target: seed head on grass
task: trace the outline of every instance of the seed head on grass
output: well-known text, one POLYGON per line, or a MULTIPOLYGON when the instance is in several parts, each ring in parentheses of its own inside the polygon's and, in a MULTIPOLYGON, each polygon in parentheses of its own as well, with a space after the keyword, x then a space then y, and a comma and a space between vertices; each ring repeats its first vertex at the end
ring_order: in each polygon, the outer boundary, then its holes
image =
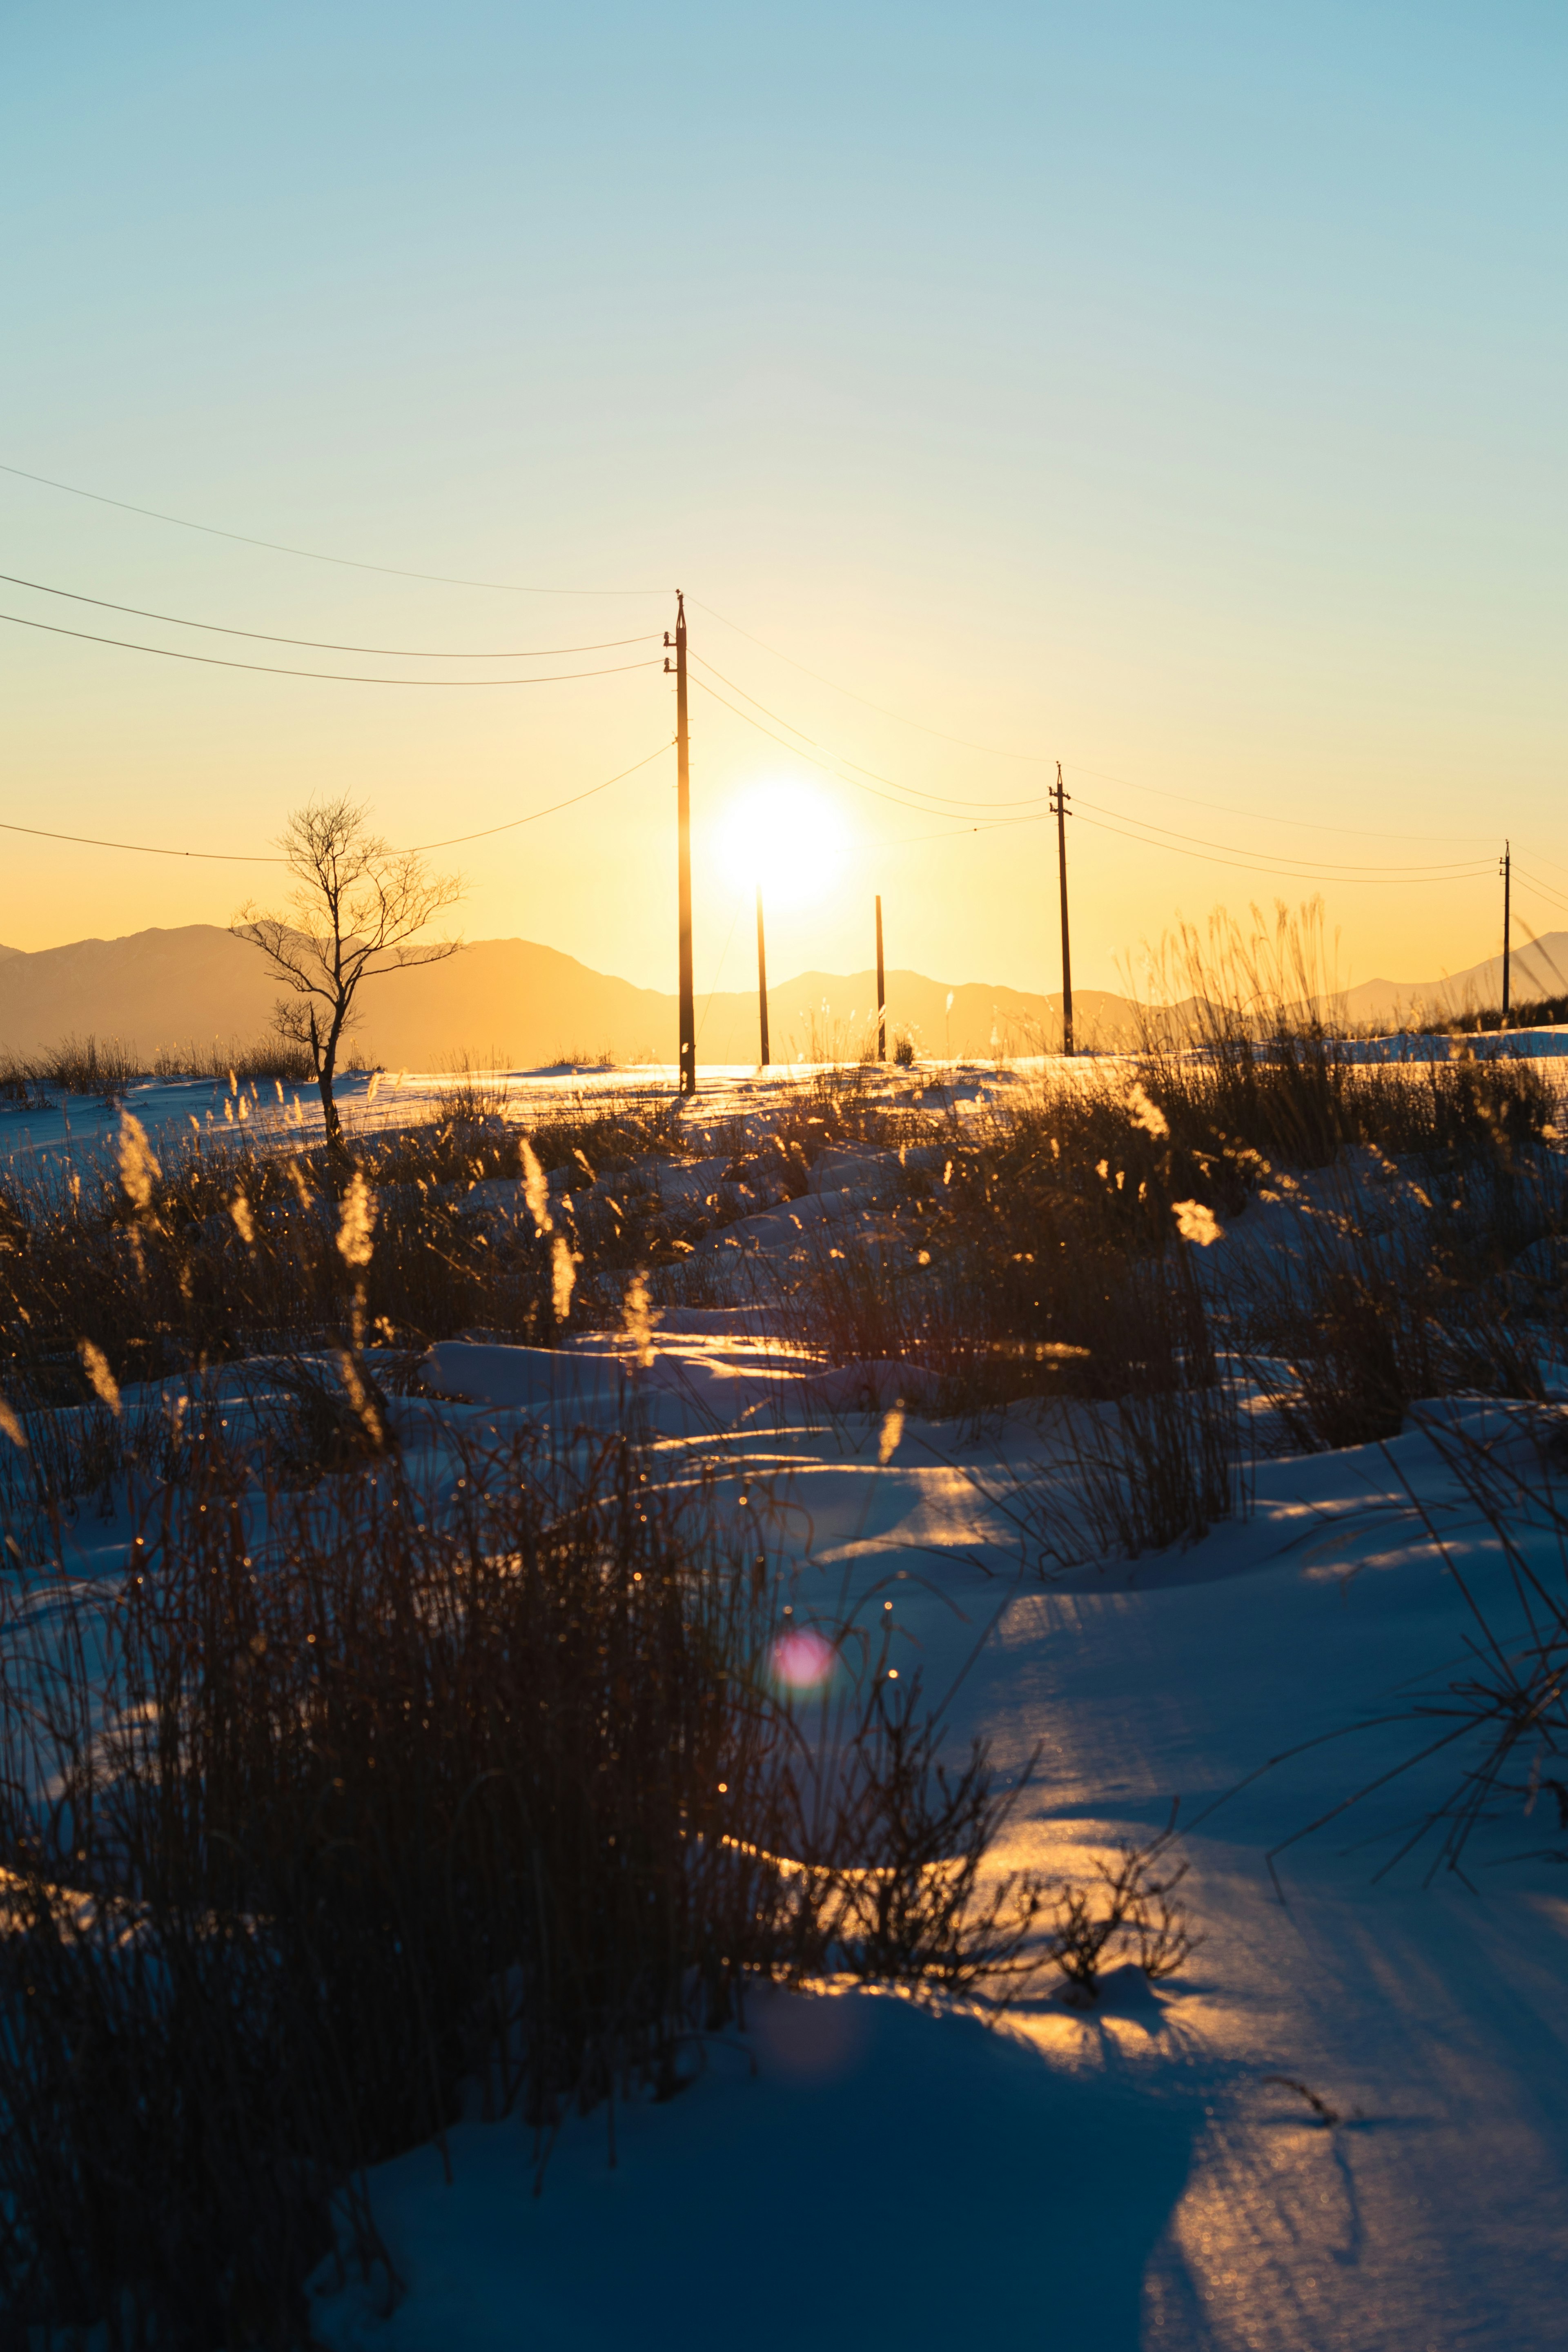
POLYGON ((370 1264, 374 1247, 372 1236, 375 1215, 374 1202, 363 1172, 356 1171, 343 1197, 342 1220, 337 1239, 338 1250, 349 1266, 362 1269, 370 1264))
POLYGON ((576 1278, 574 1255, 566 1238, 558 1234, 554 1238, 552 1263, 552 1292, 554 1314, 558 1321, 564 1321, 569 1313, 572 1296, 576 1278))
POLYGON ((142 1123, 132 1114, 122 1110, 121 1117, 118 1157, 121 1183, 132 1208, 139 1215, 148 1213, 153 1204, 154 1184, 161 1172, 142 1123))
POLYGON ((545 1176, 530 1140, 524 1138, 520 1148, 524 1178, 525 1204, 539 1232, 547 1234, 553 1230, 549 1206, 549 1192, 545 1176))
POLYGON ((905 1411, 901 1400, 890 1409, 884 1417, 879 1433, 878 1453, 879 1466, 886 1466, 895 1454, 902 1436, 905 1420, 905 1411))
POLYGON ((1168 1120, 1163 1111, 1151 1099, 1141 1084, 1134 1083, 1128 1097, 1129 1117, 1132 1126, 1146 1132, 1156 1141, 1168 1139, 1170 1131, 1168 1120))
POLYGON ((645 1369, 651 1367, 656 1358, 651 1338, 658 1313, 651 1307, 646 1279, 640 1269, 634 1276, 626 1292, 624 1302, 624 1329, 635 1362, 645 1369))
POLYGON ((23 1450, 27 1449, 27 1438, 18 1416, 7 1400, 0 1396, 0 1430, 13 1444, 23 1450))
POLYGON ((249 1202, 242 1191, 237 1192, 229 1204, 229 1213, 243 1242, 248 1247, 254 1247, 256 1235, 254 1219, 249 1202))
POLYGON ((1174 1202, 1173 1208, 1181 1239, 1205 1247, 1222 1239, 1224 1231, 1211 1209, 1195 1199, 1174 1202))
MULTIPOLYGON (((374 1401, 363 1377, 355 1353, 348 1349, 335 1350, 334 1360, 339 1377, 352 1407, 374 1447, 380 1449, 384 1444, 385 1431, 374 1401)), ((356 1330, 356 1348, 361 1337, 356 1330)))
POLYGON ((104 1354, 93 1342, 83 1339, 79 1344, 79 1352, 89 1380, 95 1392, 117 1417, 121 1410, 121 1391, 104 1354))

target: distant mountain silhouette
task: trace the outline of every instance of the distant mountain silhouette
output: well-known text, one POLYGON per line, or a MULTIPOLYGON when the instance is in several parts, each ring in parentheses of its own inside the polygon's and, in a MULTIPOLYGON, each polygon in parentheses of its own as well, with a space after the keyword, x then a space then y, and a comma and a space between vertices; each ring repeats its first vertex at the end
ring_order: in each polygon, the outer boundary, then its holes
MULTIPOLYGON (((398 1067, 437 1069, 458 1060, 525 1068, 607 1053, 619 1062, 675 1059, 678 1009, 674 993, 639 988, 540 944, 514 939, 475 941, 446 962, 366 982, 350 1050, 354 1058, 398 1067)), ((162 1049, 256 1042, 268 1030, 279 992, 258 951, 218 926, 195 925, 23 952, 0 947, 0 1050, 40 1054, 71 1036, 114 1039, 144 1062, 162 1049)), ((1060 1048, 1061 998, 980 982, 949 985, 912 971, 887 974, 889 1040, 907 1029, 923 1055, 977 1056, 1060 1048)), ((854 1052, 874 1013, 875 981, 869 969, 846 974, 807 971, 770 988, 770 1032, 774 1060, 854 1052)), ((1500 956, 1436 982, 1362 983, 1337 1000, 1352 1024, 1384 1024, 1498 1004, 1500 994, 1500 956)), ((759 1045, 755 991, 736 990, 698 998, 699 1063, 755 1064, 759 1045)), ((1074 992, 1077 1042, 1107 1049, 1135 1045, 1140 1032, 1136 1007, 1124 996, 1086 989, 1074 992)), ((1515 950, 1512 1001, 1568 992, 1568 930, 1515 950)), ((1191 1005, 1166 1016, 1179 1030, 1191 1005)))
MULTIPOLYGON (((1405 1024, 1500 1007, 1501 999, 1502 960, 1500 954, 1438 980, 1401 983, 1380 980, 1369 981, 1344 992, 1344 1010, 1355 1025, 1405 1024)), ((1568 931, 1557 930, 1513 946, 1510 960, 1510 1003, 1568 994, 1568 931)))
MULTIPOLYGON (((353 1058, 412 1068, 439 1068, 467 1055, 473 1062, 526 1068, 607 1052, 618 1061, 676 1058, 677 998, 596 971, 560 951, 519 939, 473 942, 446 962, 366 982, 360 998, 363 1017, 350 1042, 353 1058)), ((0 1048, 25 1055, 45 1051, 71 1035, 114 1039, 142 1061, 163 1049, 258 1040, 268 1028, 279 991, 258 950, 217 926, 195 925, 0 956, 0 1048)), ((923 1054, 978 1055, 1060 1045, 1060 998, 973 982, 955 986, 902 970, 887 975, 889 1039, 907 1028, 923 1054)), ((775 1061, 811 1054, 814 1044, 847 1053, 874 1013, 874 979, 869 970, 849 975, 807 971, 769 988, 771 1043, 775 1061)), ((759 1047, 755 991, 733 991, 698 998, 699 1062, 754 1064, 759 1047)), ((1079 1042, 1110 1045, 1133 1042, 1134 1010, 1124 997, 1087 990, 1074 994, 1079 1042)))

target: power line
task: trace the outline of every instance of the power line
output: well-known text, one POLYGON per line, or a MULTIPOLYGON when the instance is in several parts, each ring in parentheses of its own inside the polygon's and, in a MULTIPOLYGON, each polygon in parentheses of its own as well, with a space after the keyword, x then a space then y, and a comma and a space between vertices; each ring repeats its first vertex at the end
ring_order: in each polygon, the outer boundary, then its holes
MULTIPOLYGON (((1430 866, 1398 865, 1373 869, 1380 875, 1412 874, 1439 874, 1471 868, 1477 861, 1473 858, 1430 866)), ((1174 833, 1172 829, 1153 824, 1152 821, 1130 817, 1125 822, 1142 827, 1145 831, 1184 843, 1194 840, 1207 847, 1228 850, 1236 845, 1210 841, 1204 837, 1174 833)), ((1370 868, 1371 861, 1336 862, 1302 856, 1290 859, 1291 864, 1321 867, 1331 873, 1357 871, 1370 868)), ((1122 816, 1124 813, 1100 809, 1096 813, 1108 816, 1122 816)), ((1262 857, 1265 852, 1250 852, 1262 857)), ((1092 810, 1096 804, 1082 803, 1092 810)))
POLYGON ((776 734, 720 695, 700 677, 691 679, 707 696, 776 744, 835 778, 912 813, 922 814, 939 814, 936 810, 919 807, 917 803, 879 790, 853 777, 845 777, 826 761, 776 734))
MULTIPOLYGON (((1080 820, 1097 829, 1116 833, 1141 845, 1267 877, 1310 883, 1420 884, 1427 880, 1452 881, 1482 879, 1489 869, 1479 864, 1455 873, 1438 871, 1435 877, 1379 869, 1362 873, 1327 874, 1285 865, 1253 863, 1188 847, 1182 843, 1151 842, 1146 836, 1086 815, 1080 820)), ((975 825, 944 829, 932 834, 904 837, 892 845, 908 847, 934 840, 951 840, 1024 824, 1051 821, 1046 813, 1018 818, 994 820, 975 825)))
MULTIPOLYGON (((1037 764, 1048 764, 1048 755, 1025 752, 982 744, 969 739, 955 737, 910 715, 879 704, 780 651, 713 608, 702 604, 700 608, 762 649, 806 676, 886 718, 930 735, 934 739, 991 756, 1037 764)), ((1249 812, 1188 794, 1165 791, 1092 770, 1072 760, 1064 760, 1063 767, 1157 797, 1243 817, 1255 816, 1256 812, 1249 812)), ((1412 835, 1405 828, 1385 833, 1371 829, 1337 826, 1312 821, 1271 816, 1266 821, 1300 829, 1316 830, 1369 838, 1439 841, 1479 841, 1490 836, 1470 835, 1412 835)), ((734 692, 743 691, 726 679, 734 692)), ((791 722, 780 719, 779 723, 788 726, 791 722)), ((988 805, 1009 805, 998 803, 988 805)))
MULTIPOLYGON (((84 836, 0 821, 0 830, 81 845, 100 846, 129 853, 157 855, 209 862, 289 863, 283 856, 254 853, 213 853, 84 836)), ((414 845, 396 854, 416 854, 484 838, 534 822, 593 797, 649 764, 671 747, 666 742, 628 769, 582 793, 483 832, 414 845)))
MULTIPOLYGON (((1412 873, 1397 868, 1374 868, 1360 874, 1351 870, 1327 870, 1327 861, 1308 861, 1299 858, 1258 863, 1265 854, 1247 851, 1239 858, 1234 856, 1205 856, 1204 851, 1188 847, 1184 839, 1169 842, 1151 839, 1147 833, 1135 832, 1084 815, 1082 821, 1152 847, 1172 849, 1176 853, 1247 871, 1295 880, 1319 883, 1326 881, 1404 882, 1473 878, 1484 870, 1479 865, 1456 873, 1442 869, 1412 873), (1323 870, 1301 870, 1311 866, 1323 870)), ((787 741, 718 694, 701 679, 695 680, 709 697, 776 743, 843 782, 917 814, 953 813, 922 808, 917 803, 840 772, 825 760, 787 741)), ((1036 809, 1025 816, 985 820, 974 825, 912 838, 916 841, 957 837, 961 834, 983 832, 1042 820, 1046 813, 1036 809)), ((1228 845, 1211 845, 1215 849, 1227 848, 1228 845)))
MULTIPOLYGON (((1017 807, 1038 808, 1038 800, 1033 796, 1023 802, 992 802, 968 801, 955 795, 942 795, 927 793, 921 788, 910 786, 881 775, 877 772, 859 769, 857 763, 822 745, 789 720, 763 704, 699 656, 694 656, 710 673, 766 716, 801 737, 803 742, 812 747, 810 751, 800 751, 796 746, 783 742, 784 739, 775 736, 772 738, 784 748, 797 751, 797 754, 822 767, 826 772, 837 774, 842 767, 857 771, 853 776, 840 776, 840 781, 856 782, 858 777, 874 777, 877 782, 892 787, 895 793, 914 794, 933 804, 930 813, 936 814, 944 803, 950 814, 966 806, 984 809, 1017 807), (829 761, 837 761, 837 767, 828 765, 829 761)), ((1289 853, 1277 869, 1283 873, 1289 867, 1307 866, 1325 868, 1325 874, 1319 878, 1338 878, 1342 874, 1349 876, 1353 868, 1348 864, 1306 857, 1289 853)), ((1391 877, 1399 873, 1437 873, 1441 870, 1438 866, 1415 868, 1393 866, 1375 868, 1376 875, 1391 877)), ((1143 826, 1154 834, 1171 834, 1172 829, 1154 824, 1152 821, 1130 818, 1129 823, 1143 826)), ((1368 834, 1363 837, 1410 839, 1407 832, 1395 835, 1368 834)), ((1257 820, 1257 812, 1228 810, 1224 812, 1257 820)), ((918 802, 914 799, 900 799, 894 803, 918 810, 918 802)), ((755 727, 758 723, 744 711, 735 711, 734 715, 741 717, 755 727)), ((1337 833, 1356 831, 1356 829, 1326 826, 1320 829, 1337 833)), ((1434 840, 1449 839, 1484 838, 1480 836, 1430 836, 1434 840)), ((1176 794, 1156 793, 1157 797, 1184 800, 1189 796, 1176 794)), ((1210 842, 1204 845, 1218 849, 1228 849, 1233 845, 1210 842)), ((1447 862, 1453 868, 1472 864, 1473 860, 1447 862)), ((1216 807, 1221 805, 1194 800, 1191 804, 1216 807)), ((1153 788, 1131 785, 1131 789, 1153 792, 1153 788)), ((1251 851, 1245 854, 1259 857, 1266 856, 1263 852, 1251 851)), ((1093 774, 1098 772, 1079 768, 1078 772, 1093 774)), ((1184 835, 1172 836, 1184 843, 1188 837, 1184 835)), ((1264 819, 1265 822, 1294 822, 1290 820, 1264 819)), ((1260 866, 1255 870, 1268 871, 1276 869, 1260 866)), ((1063 762, 1065 767, 1075 768, 1077 763, 1063 762)), ((1028 822, 1027 818, 1005 822, 1028 822)), ((713 695, 714 699, 723 702, 723 698, 713 695)), ((860 789, 870 789, 870 785, 861 784, 860 789)), ((881 793, 877 796, 888 798, 889 793, 881 793)), ((932 835, 916 838, 933 838, 942 836, 932 835)), ((706 690, 712 696, 712 689, 709 687, 706 690)), ((724 704, 733 711, 733 705, 724 704)), ((1368 861, 1357 861, 1363 866, 1368 861)), ((766 729, 758 729, 765 734, 766 729)))
POLYGON ((624 589, 544 588, 426 572, 304 550, 192 520, 58 481, 2 462, 0 471, 77 497, 182 528, 302 559, 386 575, 518 594, 610 597, 667 595, 674 592, 665 588, 624 589))
POLYGON ((713 608, 691 599, 700 609, 792 667, 883 716, 957 746, 980 751, 987 755, 1038 764, 1048 763, 1047 755, 1018 752, 979 744, 965 739, 953 737, 921 721, 878 704, 853 690, 808 668, 805 665, 771 646, 713 608))
MULTIPOLYGON (((710 606, 700 604, 700 608, 763 650, 815 680, 881 715, 941 740, 990 756, 1038 764, 1048 764, 1048 755, 1018 751, 978 743, 971 739, 958 738, 908 715, 879 704, 784 654, 710 606)), ((1064 768, 1117 783, 1128 789, 1185 804, 1208 808, 1219 813, 1247 817, 1256 814, 1188 794, 1170 792, 1093 770, 1071 760, 1063 760, 1064 768)), ((1295 829, 1316 830, 1371 838, 1438 841, 1481 840, 1490 836, 1470 835, 1412 835, 1405 828, 1388 832, 1326 824, 1321 822, 1272 816, 1267 822, 1289 825, 1295 829)), ((734 692, 743 691, 728 680, 734 692)), ((787 726, 791 723, 782 719, 778 722, 787 726)))
MULTIPOLYGON (((1102 772, 1096 771, 1068 759, 1062 764, 1077 773, 1089 775, 1099 781, 1109 781, 1121 787, 1184 805, 1196 806, 1253 821, 1258 820, 1258 812, 1238 809, 1230 804, 1215 803, 1196 796, 1156 788, 1102 772)), ((1416 835, 1405 827, 1388 831, 1336 825, 1269 814, 1262 820, 1269 824, 1359 837, 1430 842, 1488 841, 1491 835, 1416 835)))
POLYGON ((1558 873, 1568 874, 1568 866, 1564 866, 1561 862, 1551 857, 1544 853, 1536 848, 1527 852, 1541 862, 1552 866, 1558 873))
POLYGON ((412 845, 411 854, 446 847, 484 838, 531 823, 591 798, 647 765, 673 747, 673 740, 658 746, 646 757, 605 782, 569 799, 495 827, 464 836, 450 837, 445 840, 412 845))
POLYGON ((1491 869, 1479 864, 1461 872, 1440 872, 1435 875, 1404 873, 1397 870, 1373 869, 1363 873, 1321 873, 1279 863, 1253 863, 1236 856, 1218 856, 1177 843, 1152 842, 1144 835, 1091 816, 1080 816, 1081 822, 1145 845, 1248 872, 1300 881, 1427 887, 1434 882, 1473 880, 1486 876, 1491 869))
POLYGON ((700 655, 692 656, 729 688, 773 720, 840 763, 874 781, 931 802, 987 808, 1008 808, 1038 805, 1047 795, 1032 795, 1011 801, 974 801, 963 796, 931 793, 922 788, 907 785, 860 766, 858 762, 823 744, 731 680, 700 655))
MULTIPOLYGON (((843 775, 840 771, 846 767, 853 767, 854 763, 840 759, 836 766, 833 761, 837 755, 821 756, 825 747, 815 747, 811 750, 803 750, 799 744, 791 742, 763 725, 749 713, 730 703, 703 679, 699 677, 693 679, 710 698, 783 748, 843 782, 881 799, 888 800, 896 805, 923 815, 936 814, 952 814, 963 806, 986 807, 1017 805, 1014 803, 967 803, 959 800, 952 809, 936 806, 922 807, 916 800, 902 797, 902 792, 879 791, 877 784, 862 781, 859 774, 843 775)), ((779 719, 778 724, 787 726, 792 723, 779 719)), ((802 738, 810 744, 812 738, 802 738)), ((714 669, 713 676, 722 676, 714 669)), ((893 780, 880 779, 885 783, 893 780)), ((704 664, 706 667, 711 668, 711 665, 704 664)), ((928 796, 935 801, 937 796, 928 796)), ((776 715, 769 712, 770 718, 776 715)), ((758 704, 757 709, 765 708, 758 704)))
POLYGON ((50 595, 169 625, 272 644, 389 657, 453 660, 465 659, 498 660, 563 656, 591 650, 616 649, 653 640, 657 633, 650 632, 621 640, 601 641, 564 647, 507 650, 500 652, 451 652, 423 649, 374 647, 328 641, 309 640, 174 616, 52 586, 16 575, 0 574, 0 581, 50 595))
POLYGON ((1568 911, 1568 901, 1560 889, 1542 882, 1539 877, 1524 874, 1516 870, 1514 879, 1558 908, 1568 911))
POLYGON ((8 614, 0 614, 0 621, 80 640, 159 656, 263 674, 320 680, 435 690, 483 690, 531 686, 620 674, 637 668, 655 666, 655 658, 587 672, 506 679, 456 680, 424 678, 388 678, 350 674, 325 673, 202 656, 184 649, 155 647, 71 629, 8 614))
POLYGON ((283 857, 250 853, 212 853, 141 844, 132 844, 89 836, 84 836, 0 821, 0 830, 81 845, 99 846, 129 853, 157 855, 210 862, 288 863, 283 857))

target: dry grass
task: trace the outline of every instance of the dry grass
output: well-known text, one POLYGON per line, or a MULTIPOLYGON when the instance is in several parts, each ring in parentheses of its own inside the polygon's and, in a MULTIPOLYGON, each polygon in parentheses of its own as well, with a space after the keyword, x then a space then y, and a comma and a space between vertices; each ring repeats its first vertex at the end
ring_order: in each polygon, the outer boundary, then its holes
POLYGON ((302 2279, 335 2234, 367 2265, 378 2258, 363 2168, 445 2130, 464 2100, 489 2116, 516 2111, 533 2133, 541 2168, 568 2105, 614 2111, 629 2095, 671 2095, 758 1975, 796 1979, 837 1967, 925 1989, 974 1987, 1019 1966, 1041 1894, 1026 1876, 982 1892, 984 1855, 1018 1794, 997 1790, 983 1750, 945 1773, 939 1722, 842 1631, 846 1696, 826 1729, 795 1724, 768 1670, 778 1599, 767 1559, 731 1553, 700 1490, 661 1491, 636 1445, 616 1436, 565 1456, 522 1439, 458 1449, 433 1486, 418 1486, 385 1460, 306 1494, 255 1489, 219 1448, 198 1482, 165 1492, 115 1597, 87 1596, 66 1577, 5 1601, 0 1658, 0 1998, 28 2030, 0 2037, 0 2279, 14 2331, 105 2325, 123 2346, 305 2341, 302 2279))
POLYGON ((1268 1856, 1271 1871, 1280 1854, 1409 1774, 1421 1790, 1386 1842, 1380 1878, 1418 1853, 1426 1858, 1427 1880, 1451 1871, 1468 1883, 1472 1844, 1490 1832, 1488 1868, 1531 1862, 1568 1862, 1568 1503, 1563 1475, 1568 1455, 1563 1408, 1558 1406, 1515 1413, 1505 1427, 1477 1434, 1428 1421, 1424 1433, 1467 1496, 1507 1574, 1488 1591, 1467 1551, 1412 1493, 1410 1498, 1435 1558, 1463 1596, 1469 1628, 1460 1660, 1447 1679, 1396 1692, 1391 1710, 1342 1736, 1408 1723, 1416 1741, 1410 1753, 1281 1842, 1268 1856), (1428 1795, 1434 1772, 1444 1784, 1434 1802, 1428 1795))
POLYGON ((9 1051, 0 1056, 0 1098, 43 1103, 52 1095, 81 1095, 118 1103, 138 1079, 203 1077, 250 1083, 309 1083, 310 1076, 309 1056, 283 1041, 268 1036, 249 1044, 235 1039, 160 1048, 149 1060, 138 1056, 120 1041, 89 1035, 84 1039, 69 1037, 50 1051, 24 1056, 9 1051))

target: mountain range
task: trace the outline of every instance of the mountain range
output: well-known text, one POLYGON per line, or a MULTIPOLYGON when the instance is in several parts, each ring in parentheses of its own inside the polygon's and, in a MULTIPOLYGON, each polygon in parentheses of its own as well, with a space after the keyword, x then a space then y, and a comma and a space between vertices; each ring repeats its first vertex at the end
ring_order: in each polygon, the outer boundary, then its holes
MULTIPOLYGON (((557 950, 516 939, 476 941, 437 964, 365 982, 353 1057, 394 1067, 443 1068, 466 1057, 478 1066, 535 1067, 607 1055, 618 1062, 675 1058, 677 998, 595 971, 557 950)), ((112 1039, 144 1062, 161 1050, 255 1043, 268 1031, 279 991, 258 950, 218 926, 194 925, 25 952, 0 946, 0 1049, 24 1056, 47 1051, 70 1036, 112 1039)), ((907 1030, 923 1054, 971 1055, 1057 1048, 1061 1035, 1061 997, 974 982, 953 986, 906 970, 887 973, 889 1038, 907 1030)), ((874 1013, 875 979, 869 970, 850 973, 801 972, 769 988, 771 1043, 774 1061, 852 1051, 874 1013)), ((1404 983, 1374 979, 1346 991, 1340 1001, 1348 1022, 1360 1028, 1498 1003, 1500 991, 1500 957, 1436 982, 1404 983)), ((699 1063, 754 1064, 759 1048, 755 990, 699 996, 699 1063)), ((1139 1010, 1126 996, 1088 989, 1074 992, 1077 1041, 1108 1049, 1137 1042, 1139 1010)), ((1568 992, 1568 931, 1551 933, 1513 954, 1512 1002, 1568 992)))
MULTIPOLYGON (((1403 983, 1376 979, 1345 990, 1341 1000, 1350 1023, 1358 1028, 1494 1009, 1501 1003, 1502 959, 1500 954, 1436 981, 1403 983)), ((1532 1000, 1568 996, 1568 931, 1553 931, 1513 948, 1510 959, 1510 1003, 1515 1007, 1532 1000)))
MULTIPOLYGON (((351 1044, 353 1057, 394 1067, 440 1068, 467 1058, 477 1066, 534 1067, 607 1055, 619 1062, 676 1058, 677 997, 596 971, 556 950, 519 939, 468 943, 447 961, 365 982, 351 1044)), ((279 991, 258 951, 220 927, 197 925, 78 942, 29 953, 0 950, 0 1049, 24 1056, 47 1051, 68 1037, 112 1039, 142 1062, 163 1050, 253 1043, 268 1031, 279 991)), ((910 971, 887 974, 889 1040, 908 1028, 923 1052, 971 1055, 1059 1043, 1060 999, 975 982, 952 988, 910 971)), ((870 970, 844 975, 807 971, 769 989, 771 1044, 774 1061, 852 1049, 875 1010, 875 979, 870 970)), ((755 1064, 760 1045, 754 989, 698 997, 699 1062, 755 1064)), ((1080 1038, 1108 1045, 1132 1042, 1133 1010, 1124 998, 1089 990, 1074 1001, 1080 1038)))

